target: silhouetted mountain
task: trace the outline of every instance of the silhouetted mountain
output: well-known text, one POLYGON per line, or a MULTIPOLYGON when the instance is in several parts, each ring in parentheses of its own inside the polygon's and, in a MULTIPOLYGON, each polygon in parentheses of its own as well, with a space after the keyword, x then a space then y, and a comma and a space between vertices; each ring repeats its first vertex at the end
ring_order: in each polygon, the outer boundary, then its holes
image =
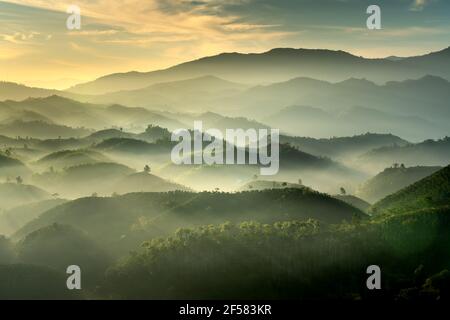
POLYGON ((374 149, 386 146, 399 145, 397 146, 407 145, 409 142, 391 134, 385 134, 365 133, 367 134, 345 137, 334 137, 327 139, 320 139, 305 137, 280 136, 280 143, 288 143, 296 147, 305 152, 318 156, 324 156, 332 158, 347 158, 361 155, 374 149))
POLYGON ((383 198, 400 190, 428 176, 441 169, 443 167, 428 167, 421 166, 417 167, 408 167, 388 168, 366 182, 357 190, 356 195, 372 203, 376 202, 383 198))
POLYGON ((103 118, 104 106, 85 103, 80 102, 59 96, 54 95, 49 97, 39 98, 31 98, 21 101, 6 101, 3 103, 3 107, 8 107, 16 113, 21 110, 32 111, 46 117, 57 124, 73 127, 98 128, 103 128, 111 124, 103 118))
MULTIPOLYGON (((4 126, 7 125, 11 126, 11 122, 40 122, 44 123, 48 126, 53 125, 67 126, 75 128, 83 128, 103 129, 112 127, 119 128, 124 128, 135 131, 143 131, 149 125, 159 125, 172 130, 184 127, 182 123, 158 113, 141 108, 130 108, 116 104, 112 105, 104 105, 81 102, 58 96, 51 96, 43 98, 32 98, 21 101, 10 101, 0 102, 0 124, 4 126)), ((58 137, 57 133, 50 130, 48 131, 54 134, 53 138, 58 137)))
POLYGON ((403 146, 387 146, 376 149, 365 154, 358 159, 358 163, 365 164, 370 164, 371 167, 378 168, 379 171, 396 163, 402 163, 406 166, 445 166, 449 164, 450 160, 450 138, 447 137, 439 140, 429 140, 416 144, 410 144, 403 146))
POLYGON ((108 94, 87 98, 89 101, 99 103, 117 103, 131 106, 165 110, 169 109, 174 110, 181 110, 187 105, 196 107, 196 110, 201 110, 207 108, 212 100, 237 94, 247 87, 246 86, 224 80, 211 76, 205 76, 203 77, 172 82, 157 83, 142 89, 127 91, 120 91, 108 94))
POLYGON ((450 205, 450 166, 447 166, 431 175, 393 194, 388 196, 375 204, 371 209, 372 213, 377 214, 385 212, 390 212, 399 213, 414 210, 420 210, 424 209, 450 205))
MULTIPOLYGON (((418 117, 435 124, 441 132, 446 130, 446 122, 450 117, 450 112, 446 103, 450 98, 450 83, 446 80, 436 77, 427 76, 416 80, 409 80, 401 82, 389 82, 384 85, 377 85, 366 80, 352 79, 334 84, 329 82, 300 78, 294 79, 286 82, 252 88, 240 95, 230 98, 220 106, 228 105, 244 115, 256 116, 260 119, 270 116, 281 110, 286 106, 317 106, 328 113, 308 108, 304 110, 306 119, 313 117, 319 120, 329 121, 338 117, 339 114, 354 106, 362 106, 359 112, 371 109, 386 113, 389 117, 383 116, 390 123, 402 120, 405 124, 420 125, 418 117)), ((370 124, 377 125, 376 121, 371 120, 371 114, 366 114, 362 119, 370 124)), ((350 110, 347 116, 352 115, 357 109, 350 110)), ((423 131, 425 123, 418 128, 423 131)), ((435 130, 428 125, 434 135, 435 130)), ((307 123, 302 123, 308 128, 307 123)), ((378 123, 383 129, 383 124, 378 123)))
POLYGON ((245 83, 257 83, 283 81, 297 77, 309 77, 331 81, 341 81, 351 77, 365 77, 374 81, 383 82, 395 79, 400 80, 419 77, 428 74, 433 74, 450 79, 450 63, 445 52, 414 60, 391 61, 384 59, 368 59, 357 57, 342 51, 278 48, 259 54, 226 53, 181 64, 168 69, 145 73, 132 72, 108 75, 91 82, 75 86, 69 91, 84 94, 98 94, 123 90, 141 89, 156 83, 176 81, 211 75, 230 81, 245 83), (421 65, 418 69, 415 65, 419 61, 421 65), (436 58, 435 63, 428 62, 436 58), (437 64, 441 68, 436 68, 437 64))
POLYGON ((57 137, 67 138, 74 137, 80 137, 88 135, 91 131, 84 129, 75 129, 70 127, 46 123, 48 122, 36 121, 27 122, 21 121, 16 121, 11 123, 5 124, 0 124, 0 133, 12 137, 20 136, 25 137, 30 137, 42 139, 47 139, 57 137))
POLYGON ((38 88, 34 88, 19 84, 10 82, 0 82, 0 100, 23 100, 32 97, 38 98, 41 97, 46 97, 57 94, 59 92, 56 90, 51 90, 38 88))
POLYGON ((130 108, 115 104, 105 109, 103 113, 110 123, 120 127, 127 127, 132 129, 135 131, 141 131, 149 125, 158 125, 173 130, 184 127, 186 126, 178 121, 155 112, 150 111, 143 108, 130 108))

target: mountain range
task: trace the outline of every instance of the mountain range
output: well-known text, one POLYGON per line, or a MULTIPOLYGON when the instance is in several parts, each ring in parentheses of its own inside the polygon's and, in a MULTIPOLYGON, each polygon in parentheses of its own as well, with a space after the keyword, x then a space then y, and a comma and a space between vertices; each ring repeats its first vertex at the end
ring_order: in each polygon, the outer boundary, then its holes
POLYGON ((450 80, 450 48, 423 56, 406 58, 398 61, 393 61, 389 59, 368 59, 340 51, 305 49, 277 48, 264 53, 254 54, 225 53, 188 62, 163 70, 144 73, 140 72, 132 72, 108 75, 94 81, 74 86, 68 91, 80 94, 102 94, 116 91, 140 89, 157 83, 184 80, 211 75, 222 78, 228 81, 251 84, 256 84, 285 81, 297 77, 309 77, 321 80, 334 81, 342 81, 352 77, 365 78, 378 82, 384 82, 392 80, 402 80, 420 77, 429 74, 439 76, 450 80))

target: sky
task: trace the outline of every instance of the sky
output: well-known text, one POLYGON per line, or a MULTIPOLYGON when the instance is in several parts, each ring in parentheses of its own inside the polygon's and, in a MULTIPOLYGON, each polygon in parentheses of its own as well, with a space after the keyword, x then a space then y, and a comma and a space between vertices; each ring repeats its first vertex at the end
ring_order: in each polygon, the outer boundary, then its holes
POLYGON ((311 48, 322 48, 345 51, 370 58, 392 56, 411 56, 441 50, 450 46, 450 0, 229 0, 67 0, 13 0, 0 2, 0 81, 9 81, 36 86, 62 89, 79 82, 87 81, 111 73, 133 71, 149 71, 166 68, 176 64, 225 52, 264 52, 276 47, 311 48), (366 26, 367 15, 366 10, 372 3, 381 7, 382 30, 368 30, 366 26), (68 30, 65 24, 70 15, 66 12, 70 5, 77 5, 81 11, 81 30, 68 30))

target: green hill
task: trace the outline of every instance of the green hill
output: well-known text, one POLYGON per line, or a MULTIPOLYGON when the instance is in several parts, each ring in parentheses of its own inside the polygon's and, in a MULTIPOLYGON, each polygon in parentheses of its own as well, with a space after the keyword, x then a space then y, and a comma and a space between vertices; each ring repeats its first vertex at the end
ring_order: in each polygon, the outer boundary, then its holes
POLYGON ((88 140, 92 140, 97 142, 101 142, 104 140, 115 138, 131 138, 135 137, 135 135, 130 133, 124 132, 118 129, 104 129, 106 130, 101 130, 94 133, 85 138, 88 140))
POLYGON ((38 217, 43 213, 53 208, 66 202, 66 200, 60 199, 50 199, 23 205, 20 205, 4 212, 0 214, 0 234, 8 236, 12 234, 22 227, 27 223, 38 217))
POLYGON ((182 190, 186 191, 189 189, 179 184, 172 183, 155 175, 145 172, 139 172, 127 176, 119 181, 113 188, 114 192, 121 194, 131 193, 136 192, 165 192, 178 190, 182 190))
POLYGON ((99 291, 106 296, 125 299, 294 299, 301 301, 370 302, 370 303, 407 301, 412 303, 446 301, 450 298, 450 274, 448 270, 450 263, 449 207, 438 209, 424 210, 351 224, 344 224, 330 228, 318 224, 315 220, 278 222, 273 224, 263 224, 249 221, 239 224, 227 223, 219 225, 210 225, 192 229, 182 228, 168 238, 160 239, 149 239, 138 250, 107 271, 106 278, 99 291), (365 271, 375 262, 382 267, 382 296, 366 287, 367 275, 365 271))
POLYGON ((18 260, 22 263, 49 267, 64 273, 69 265, 78 265, 81 269, 83 273, 84 285, 89 286, 90 282, 99 278, 105 270, 110 262, 108 256, 84 233, 70 226, 53 224, 30 233, 18 243, 18 260))
POLYGON ((69 290, 67 290, 66 281, 67 278, 65 272, 58 272, 47 267, 43 267, 31 265, 17 264, 0 265, 0 294, 0 300, 57 300, 78 299, 82 298, 79 294, 69 290))
POLYGON ((333 197, 346 203, 353 206, 354 207, 359 209, 364 212, 366 212, 369 208, 372 205, 364 200, 352 195, 334 195, 333 197))
POLYGON ((8 178, 13 179, 17 177, 18 176, 26 177, 30 175, 31 171, 19 160, 15 159, 0 152, 0 178, 4 178, 2 179, 8 178))
POLYGON ((396 168, 388 168, 363 184, 356 192, 357 196, 371 203, 374 203, 389 195, 394 193, 428 176, 441 169, 441 167, 429 167, 421 166, 408 168, 400 166, 396 168))
POLYGON ((161 144, 157 144, 149 143, 145 141, 135 139, 123 138, 112 138, 103 141, 95 146, 95 149, 103 151, 110 153, 121 153, 138 154, 143 154, 156 153, 161 151, 170 152, 171 148, 171 145, 161 144))
POLYGON ((127 176, 136 171, 124 165, 116 163, 110 163, 96 162, 98 163, 83 164, 65 168, 61 171, 50 171, 34 175, 33 180, 37 185, 42 186, 53 193, 57 193, 63 197, 74 198, 82 196, 88 196, 95 193, 99 195, 110 195, 114 190, 113 186, 127 176))
POLYGON ((450 166, 448 166, 431 175, 393 194, 388 196, 375 204, 370 210, 373 213, 377 214, 383 212, 402 212, 440 206, 450 205, 450 166))
POLYGON ((0 208, 5 209, 9 209, 17 206, 39 201, 45 200, 50 198, 50 195, 45 191, 35 186, 15 183, 2 183, 0 186, 0 208))
POLYGON ((369 163, 373 166, 379 167, 380 169, 388 167, 395 163, 403 163, 407 166, 445 166, 449 165, 450 160, 450 137, 446 137, 438 140, 428 140, 415 144, 410 144, 403 146, 388 146, 376 149, 373 150, 361 156, 358 162, 363 163, 369 163))
POLYGON ((14 238, 20 238, 33 231, 53 223, 68 224, 87 232, 92 238, 112 252, 120 255, 127 252, 142 241, 150 238, 169 235, 178 228, 208 224, 222 223, 226 221, 237 222, 252 220, 264 223, 294 219, 316 218, 324 223, 335 223, 345 220, 350 221, 355 216, 366 216, 361 211, 324 194, 303 189, 281 189, 236 193, 196 193, 184 192, 154 193, 138 193, 109 198, 83 198, 59 206, 48 211, 35 220, 30 222, 15 234, 14 238))
POLYGON ((74 128, 62 125, 52 124, 42 121, 27 121, 18 120, 5 124, 0 124, 0 134, 12 137, 20 136, 25 137, 25 136, 30 137, 42 139, 56 138, 60 137, 65 138, 85 136, 91 132, 89 130, 82 128, 74 128))
POLYGON ((109 162, 110 160, 99 152, 94 151, 85 149, 79 150, 68 150, 58 151, 50 154, 44 157, 37 161, 37 165, 48 167, 53 167, 56 169, 60 169, 68 167, 72 167, 78 165, 99 163, 100 162, 109 162))
POLYGON ((361 155, 374 149, 385 146, 400 145, 406 145, 408 142, 396 136, 389 134, 384 134, 366 133, 366 134, 347 137, 334 137, 327 139, 319 139, 307 137, 302 137, 280 136, 280 143, 289 143, 303 151, 318 156, 324 156, 332 158, 340 158, 361 155))
POLYGON ((279 189, 296 188, 301 189, 306 188, 306 187, 300 184, 285 182, 274 181, 262 180, 257 180, 249 182, 248 182, 238 189, 238 191, 249 191, 256 190, 275 189, 279 189))

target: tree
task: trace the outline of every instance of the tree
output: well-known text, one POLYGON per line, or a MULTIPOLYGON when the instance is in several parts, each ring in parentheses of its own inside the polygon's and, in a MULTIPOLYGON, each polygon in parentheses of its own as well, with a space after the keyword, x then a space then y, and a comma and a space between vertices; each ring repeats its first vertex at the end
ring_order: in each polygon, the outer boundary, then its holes
POLYGON ((346 195, 346 190, 342 187, 341 186, 340 191, 341 195, 346 195))
POLYGON ((151 172, 151 169, 149 165, 145 165, 144 170, 144 172, 149 173, 151 172))

